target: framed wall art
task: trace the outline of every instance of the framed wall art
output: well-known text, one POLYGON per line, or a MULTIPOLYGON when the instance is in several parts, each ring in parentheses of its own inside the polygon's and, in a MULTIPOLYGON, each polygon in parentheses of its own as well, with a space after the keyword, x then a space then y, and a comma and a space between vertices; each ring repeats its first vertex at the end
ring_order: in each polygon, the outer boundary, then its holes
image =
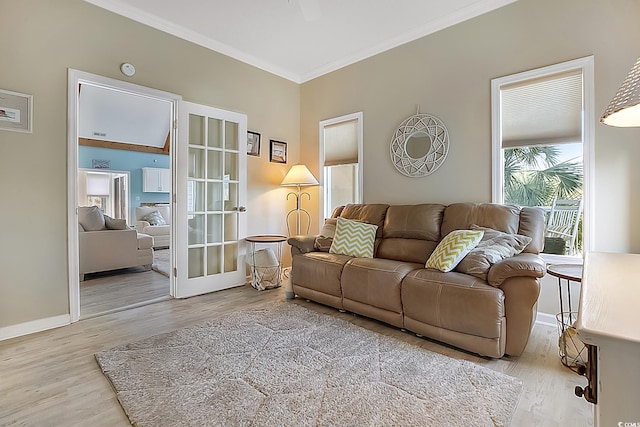
POLYGON ((281 163, 287 163, 287 144, 288 143, 274 140, 270 140, 270 162, 281 163))
POLYGON ((32 95, 9 91, 0 89, 0 130, 4 130, 31 133, 32 131, 32 107, 33 99, 32 95))
POLYGON ((247 133, 247 154, 253 156, 260 156, 260 147, 261 137, 260 133, 249 131, 247 133))

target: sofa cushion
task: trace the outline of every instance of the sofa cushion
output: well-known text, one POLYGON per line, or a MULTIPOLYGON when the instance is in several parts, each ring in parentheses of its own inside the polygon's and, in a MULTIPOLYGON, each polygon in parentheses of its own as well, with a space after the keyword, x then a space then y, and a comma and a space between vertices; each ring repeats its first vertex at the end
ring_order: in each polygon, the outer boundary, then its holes
POLYGON ((128 229, 127 224, 125 219, 115 219, 107 215, 104 215, 105 225, 106 228, 110 230, 123 230, 128 229))
POLYGON ((509 234, 488 228, 472 225, 471 230, 484 230, 484 235, 480 243, 465 256, 455 268, 456 271, 475 276, 486 281, 488 272, 492 265, 506 258, 511 257, 522 252, 523 250, 531 241, 531 237, 514 234, 509 234))
POLYGON ((170 233, 170 225, 162 225, 160 226, 148 226, 143 228, 142 232, 149 235, 154 236, 168 236, 170 233))
POLYGON ((409 205, 389 206, 385 219, 383 230, 383 238, 380 242, 376 252, 376 257, 408 262, 414 262, 423 265, 435 248, 440 238, 440 228, 445 206, 438 204, 420 204, 418 205, 409 205))
POLYGON ((425 267, 432 268, 445 272, 451 271, 472 249, 476 247, 482 238, 484 233, 482 230, 455 230, 451 232, 440 242, 427 261, 425 267))
POLYGON ((518 232, 518 234, 531 237, 532 241, 526 246, 523 252, 537 254, 543 251, 545 241, 544 240, 544 234, 546 222, 546 215, 543 209, 538 207, 523 207, 520 213, 520 222, 518 232))
POLYGON ((344 265, 353 257, 343 255, 326 253, 322 252, 310 252, 303 255, 294 256, 292 260, 292 284, 299 286, 326 294, 341 298, 341 277, 344 265))
POLYGON ((381 240, 376 253, 376 258, 381 258, 407 262, 419 263, 423 267, 427 260, 437 245, 437 241, 432 241, 416 239, 398 238, 386 238, 381 240))
POLYGON ((347 204, 340 213, 340 217, 355 220, 366 223, 376 225, 378 228, 376 234, 376 238, 381 238, 387 210, 389 206, 388 204, 347 204))
POLYGON ((92 206, 88 207, 78 207, 78 221, 85 231, 97 231, 105 229, 105 221, 104 216, 101 210, 96 206, 92 206))
POLYGON ((445 236, 453 230, 464 229, 469 229, 472 224, 493 229, 512 234, 518 233, 520 218, 520 208, 513 205, 505 205, 486 203, 457 203, 449 205, 445 210, 441 230, 441 235, 445 236))
POLYGON ((315 249, 325 252, 329 252, 335 234, 337 222, 337 218, 327 218, 319 234, 315 239, 314 244, 315 249))
POLYGON ((167 223, 164 218, 157 209, 148 214, 143 217, 142 219, 148 222, 149 222, 150 225, 155 226, 167 225, 167 223))
POLYGON ((390 238, 419 239, 432 241, 436 242, 440 240, 440 232, 445 206, 438 204, 421 204, 417 205, 409 205, 389 206, 385 218, 382 237, 385 239, 390 238))
POLYGON ((501 289, 490 286, 485 282, 475 277, 455 272, 443 273, 435 270, 425 269, 411 271, 403 281, 401 289, 403 309, 405 316, 421 323, 449 330, 491 339, 500 338, 503 320, 505 316, 504 295, 501 289))
MULTIPOLYGON (((374 258, 354 258, 345 265, 342 274, 342 290, 345 308, 351 310, 346 300, 356 301, 363 304, 400 314, 402 313, 402 306, 400 298, 400 289, 402 281, 409 272, 422 268, 421 264, 374 258)), ((367 315, 361 312, 360 314, 367 315)))
POLYGON ((346 219, 339 217, 337 220, 336 231, 329 252, 335 254, 372 258, 374 253, 374 244, 377 227, 376 225, 346 219))

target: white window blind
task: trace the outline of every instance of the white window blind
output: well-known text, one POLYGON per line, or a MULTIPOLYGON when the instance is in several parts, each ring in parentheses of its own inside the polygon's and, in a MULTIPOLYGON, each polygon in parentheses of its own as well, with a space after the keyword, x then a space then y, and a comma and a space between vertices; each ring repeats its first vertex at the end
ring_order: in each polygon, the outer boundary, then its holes
POLYGON ((358 163, 358 135, 357 130, 358 121, 355 119, 333 125, 326 126, 324 129, 324 166, 329 166, 358 163))
POLYGON ((582 75, 580 70, 568 72, 526 81, 501 88, 502 118, 502 148, 507 148, 536 145, 549 145, 582 142, 582 75))
POLYGON ((87 195, 94 196, 110 196, 110 174, 94 173, 87 173, 86 176, 87 191, 87 195))

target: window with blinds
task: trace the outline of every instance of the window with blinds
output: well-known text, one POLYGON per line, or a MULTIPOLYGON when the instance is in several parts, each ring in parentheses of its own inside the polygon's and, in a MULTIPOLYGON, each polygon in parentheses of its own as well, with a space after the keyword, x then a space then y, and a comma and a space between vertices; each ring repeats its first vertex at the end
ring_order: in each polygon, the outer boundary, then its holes
POLYGON ((361 176, 360 157, 362 134, 362 112, 350 115, 324 121, 320 123, 321 132, 322 162, 323 172, 322 176, 324 217, 329 217, 336 206, 352 203, 361 203, 361 176))
POLYGON ((498 135, 499 161, 494 162, 494 179, 501 179, 497 186, 494 181, 494 200, 499 202, 527 206, 541 207, 547 214, 547 230, 544 253, 576 256, 581 254, 583 246, 582 231, 582 219, 584 168, 584 115, 585 109, 584 68, 572 66, 552 72, 527 72, 525 78, 501 78, 494 84, 493 101, 499 100, 499 109, 494 108, 499 114, 498 120, 494 120, 494 133, 498 123, 499 129, 498 135), (500 193, 497 198, 495 194, 496 187, 500 193))

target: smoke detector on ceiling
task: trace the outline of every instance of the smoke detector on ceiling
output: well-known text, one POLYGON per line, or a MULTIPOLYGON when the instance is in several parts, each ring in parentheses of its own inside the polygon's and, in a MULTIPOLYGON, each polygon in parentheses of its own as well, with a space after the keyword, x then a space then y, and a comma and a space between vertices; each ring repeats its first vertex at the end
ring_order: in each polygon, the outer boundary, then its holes
POLYGON ((122 73, 127 76, 130 77, 134 75, 136 71, 134 66, 132 64, 128 63, 123 63, 120 68, 122 73))

